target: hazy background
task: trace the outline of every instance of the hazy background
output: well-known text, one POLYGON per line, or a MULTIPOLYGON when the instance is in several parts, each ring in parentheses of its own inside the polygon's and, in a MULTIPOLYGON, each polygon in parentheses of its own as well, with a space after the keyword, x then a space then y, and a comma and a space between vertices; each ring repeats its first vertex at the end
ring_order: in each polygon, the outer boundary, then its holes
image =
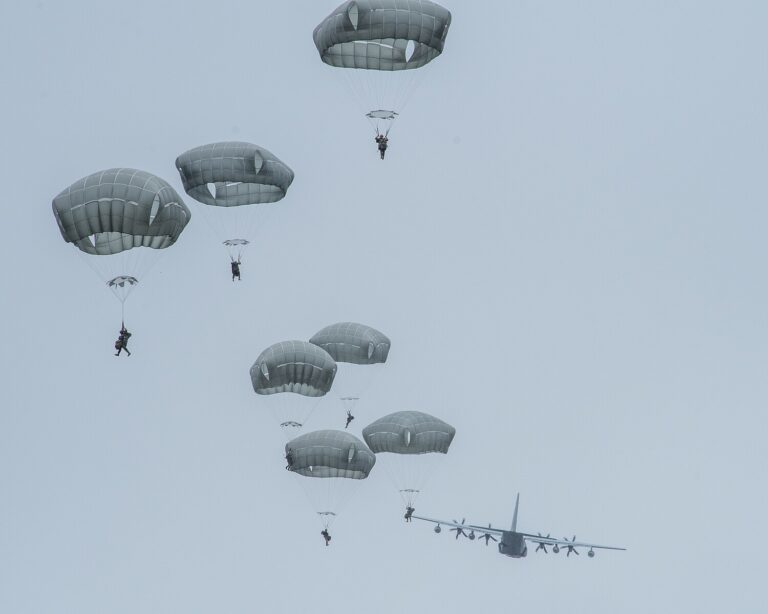
MULTIPOLYGON (((756 612, 765 608, 766 424, 768 348, 765 265, 768 74, 765 2, 568 2, 444 1, 454 17, 445 48, 391 134, 391 148, 383 164, 348 89, 319 58, 310 34, 337 1, 51 2, 0 5, 3 214, 0 451, 0 611, 10 614, 325 612, 352 609, 374 613, 443 611, 756 612), (537 555, 513 561, 484 546, 402 521, 402 505, 384 472, 374 472, 334 526, 332 548, 323 547, 316 516, 284 470, 281 435, 251 389, 247 370, 263 348, 281 339, 308 338, 322 326, 342 319, 368 323, 392 337, 391 358, 358 412, 354 433, 380 415, 405 408, 433 412, 458 428, 452 449, 419 502, 419 513, 507 526, 517 491, 521 491, 520 529, 629 547, 627 553, 599 553, 595 559, 537 555), (53 196, 79 178, 107 167, 130 166, 156 173, 182 191, 173 159, 192 146, 231 138, 265 145, 293 168, 297 178, 260 239, 245 255, 242 284, 231 284, 226 254, 190 197, 193 221, 127 302, 133 357, 112 357, 120 305, 60 235, 49 205, 53 196)), ((311 426, 341 425, 343 411, 331 393, 311 426)))

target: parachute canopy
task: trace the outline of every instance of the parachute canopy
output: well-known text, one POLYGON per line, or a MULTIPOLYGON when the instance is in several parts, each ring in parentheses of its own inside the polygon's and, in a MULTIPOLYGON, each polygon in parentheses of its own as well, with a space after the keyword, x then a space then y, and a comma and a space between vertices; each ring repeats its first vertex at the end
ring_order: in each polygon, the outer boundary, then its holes
POLYGON ((268 395, 285 392, 291 392, 310 397, 324 396, 331 388, 337 369, 335 361, 325 350, 308 342, 295 340, 276 343, 262 352, 250 369, 251 381, 256 394, 268 395))
POLYGON ((222 242, 225 246, 231 247, 248 245, 250 241, 243 239, 229 239, 222 242))
POLYGON ((268 150, 253 144, 244 142, 219 142, 196 147, 180 155, 175 161, 186 193, 201 203, 214 206, 229 207, 274 202, 283 198, 294 178, 294 173, 289 167, 268 150))
POLYGON ((127 286, 133 286, 138 284, 138 280, 132 276, 118 276, 107 281, 108 287, 113 288, 124 288, 127 286))
POLYGON ((385 416, 375 421, 363 429, 363 438, 374 453, 389 452, 397 454, 406 454, 447 453, 455 434, 455 428, 443 421, 426 413, 415 411, 400 411, 385 416))
POLYGON ((127 168, 114 168, 90 175, 72 184, 53 199, 53 211, 63 238, 88 254, 97 255, 117 254, 137 247, 147 247, 155 249, 167 248, 175 242, 191 218, 191 213, 175 190, 164 180, 144 171, 127 168))
POLYGON ((357 480, 367 478, 376 461, 375 455, 361 440, 349 433, 335 430, 321 430, 302 435, 288 442, 285 448, 286 454, 291 453, 293 461, 291 467, 292 471, 302 476, 320 478, 345 478, 357 480))
POLYGON ((413 69, 423 66, 438 56, 442 51, 451 21, 451 14, 447 9, 426 0, 354 0, 343 3, 316 27, 313 34, 314 41, 323 62, 335 67, 390 71, 413 69))
POLYGON ((368 112, 366 115, 369 119, 382 120, 392 120, 396 119, 399 114, 397 112, 386 110, 380 109, 368 112))
POLYGON ((324 349, 336 361, 362 365, 369 364, 384 363, 387 358, 391 343, 388 337, 370 326, 351 322, 340 322, 323 328, 310 339, 311 343, 324 349))

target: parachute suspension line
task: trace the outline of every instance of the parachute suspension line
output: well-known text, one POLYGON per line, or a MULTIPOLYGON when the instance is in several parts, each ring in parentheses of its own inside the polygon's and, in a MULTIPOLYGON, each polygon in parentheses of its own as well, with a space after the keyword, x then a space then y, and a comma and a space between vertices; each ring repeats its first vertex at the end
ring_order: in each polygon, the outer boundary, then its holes
POLYGON ((382 465, 389 480, 405 505, 413 506, 420 494, 424 492, 427 484, 435 472, 436 466, 440 464, 445 455, 438 453, 429 453, 414 455, 405 455, 393 453, 384 453, 377 463, 382 465))
POLYGON ((369 99, 364 90, 365 88, 361 87, 361 83, 357 83, 348 70, 343 69, 336 71, 341 73, 343 78, 346 82, 347 89, 352 92, 352 97, 355 104, 362 113, 366 113, 371 110, 366 108, 366 100, 369 99))
MULTIPOLYGON (((383 135, 388 137, 397 115, 391 119, 385 119, 368 116, 372 111, 385 110, 398 112, 400 105, 399 101, 403 98, 403 91, 396 95, 387 94, 388 90, 397 92, 396 88, 390 86, 382 82, 394 80, 398 83, 402 82, 403 75, 396 72, 356 69, 342 69, 338 71, 342 74, 347 87, 361 115, 365 116, 368 121, 375 136, 383 135)), ((406 82, 414 81, 419 75, 405 75, 406 82)), ((413 70, 408 72, 418 73, 413 70)), ((410 85, 405 89, 411 89, 410 85)))
POLYGON ((383 463, 379 461, 377 464, 383 465, 389 481, 398 493, 405 503, 408 503, 404 495, 403 487, 398 479, 396 479, 394 471, 390 464, 385 462, 383 463))
POLYGON ((315 478, 294 474, 295 479, 298 480, 299 485, 312 510, 320 519, 325 529, 330 528, 341 514, 357 491, 364 480, 360 480, 336 477, 332 478, 315 478))
POLYGON ((418 69, 407 71, 413 73, 422 73, 409 75, 410 81, 405 89, 404 94, 398 101, 400 107, 399 111, 404 111, 416 93, 424 84, 428 80, 430 75, 433 71, 434 66, 428 65, 418 69))
POLYGON ((126 288, 120 289, 108 283, 119 275, 126 274, 127 271, 134 272, 138 267, 128 262, 128 255, 130 252, 140 248, 136 248, 124 253, 107 256, 97 256, 86 254, 78 249, 77 254, 103 283, 108 286, 111 293, 122 303, 126 301, 133 288, 133 284, 129 284, 126 288), (112 266, 108 266, 106 261, 111 258, 112 266), (119 262, 119 271, 115 264, 119 262), (97 266, 100 262, 103 266, 97 266))
POLYGON ((79 257, 80 257, 105 285, 108 280, 107 276, 102 273, 95 265, 93 260, 94 256, 92 256, 85 254, 79 249, 75 248, 79 257))
POLYGON ((215 207, 207 205, 198 202, 196 210, 201 212, 204 219, 209 230, 217 239, 222 240, 230 239, 235 237, 224 236, 226 233, 224 224, 221 218, 212 211, 215 207))
POLYGON ((245 240, 250 244, 254 243, 263 230, 267 226, 279 203, 256 203, 248 205, 222 207, 202 204, 198 205, 197 210, 201 211, 210 235, 223 244, 231 260, 241 260, 247 244, 226 245, 225 241, 238 240, 245 240))
MULTIPOLYGON (((348 70, 341 70, 349 89, 352 93, 352 96, 361 116, 365 116, 374 109, 369 108, 372 100, 375 100, 370 90, 369 79, 362 77, 359 81, 355 79, 355 75, 349 74, 352 72, 368 72, 361 70, 350 71, 348 70)), ((380 133, 378 127, 378 123, 374 120, 370 120, 371 125, 377 137, 380 133)))
MULTIPOLYGON (((294 474, 294 477, 307 501, 311 510, 316 514, 320 515, 320 510, 316 509, 318 506, 318 502, 311 495, 308 486, 304 480, 315 479, 316 478, 307 478, 298 474, 294 474)), ((330 520, 327 524, 322 515, 320 517, 325 529, 329 528, 330 520)))
POLYGON ((418 489, 412 489, 400 489, 399 491, 401 498, 407 507, 413 507, 415 502, 416 498, 420 492, 418 489))
MULTIPOLYGON (((359 69, 342 69, 338 72, 342 74, 348 89, 351 93, 355 104, 362 115, 366 115, 370 112, 377 109, 386 106, 380 88, 373 87, 384 77, 390 75, 372 74, 382 72, 359 69)), ((379 122, 374 119, 369 119, 372 128, 377 136, 382 132, 380 128, 379 122)))
POLYGON ((342 396, 338 398, 341 400, 344 410, 351 413, 356 407, 361 397, 353 396, 342 396))
MULTIPOLYGON (((355 370, 355 372, 360 373, 359 369, 364 369, 362 377, 358 378, 361 380, 356 388, 350 391, 353 392, 348 396, 355 396, 364 401, 367 397, 368 393, 378 379, 384 366, 383 364, 374 364, 370 365, 349 365, 350 368, 355 370)), ((355 404, 358 405, 359 401, 355 404)))
POLYGON ((259 203, 235 207, 234 217, 235 225, 234 231, 238 236, 229 238, 236 238, 248 241, 248 243, 240 246, 238 254, 238 259, 242 259, 242 254, 249 245, 256 243, 256 239, 260 238, 265 228, 271 224, 271 220, 275 213, 281 206, 279 202, 271 203, 259 203))
POLYGON ((324 397, 311 398, 307 397, 295 398, 301 396, 290 393, 278 393, 271 395, 264 395, 261 402, 265 404, 279 428, 286 443, 293 439, 299 434, 305 432, 305 428, 315 410, 324 397), (311 404, 309 408, 300 405, 303 401, 307 401, 311 404))
POLYGON ((324 397, 317 397, 314 403, 313 403, 309 412, 304 418, 302 425, 305 425, 311 418, 316 409, 324 397))

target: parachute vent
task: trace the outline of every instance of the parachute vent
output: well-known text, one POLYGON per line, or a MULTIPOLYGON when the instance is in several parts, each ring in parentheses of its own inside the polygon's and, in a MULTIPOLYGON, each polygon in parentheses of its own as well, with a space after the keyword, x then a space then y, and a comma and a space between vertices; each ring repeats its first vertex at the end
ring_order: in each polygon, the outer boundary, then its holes
POLYGON ((353 28, 357 30, 358 26, 359 10, 356 2, 351 2, 347 10, 347 15, 350 21, 353 28))
POLYGON ((264 377, 269 381, 270 378, 268 366, 266 362, 262 362, 261 365, 260 369, 264 377))
POLYGON ((405 429, 403 434, 404 442, 405 446, 410 446, 411 440, 411 431, 407 429, 405 429))
POLYGON ((151 225, 156 217, 160 207, 160 200, 159 195, 156 195, 153 201, 150 213, 149 224, 151 225))
POLYGON ((356 453, 356 449, 354 445, 351 445, 349 449, 348 456, 348 460, 347 458, 348 464, 352 462, 354 458, 356 453))
POLYGON ((215 183, 208 183, 207 182, 206 187, 211 197, 215 199, 216 197, 216 188, 215 183))
POLYGON ((406 62, 410 62, 417 48, 416 42, 412 40, 409 40, 406 46, 405 53, 406 62))

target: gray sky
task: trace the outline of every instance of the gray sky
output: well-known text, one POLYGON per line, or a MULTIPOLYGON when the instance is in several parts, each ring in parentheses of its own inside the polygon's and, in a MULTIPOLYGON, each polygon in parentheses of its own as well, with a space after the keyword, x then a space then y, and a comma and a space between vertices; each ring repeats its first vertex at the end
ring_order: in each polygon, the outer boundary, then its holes
MULTIPOLYGON (((766 606, 762 587, 768 556, 760 544, 768 508, 764 477, 768 355, 765 226, 768 85, 764 2, 446 2, 454 17, 443 56, 434 62, 391 135, 391 148, 383 164, 344 82, 319 60, 310 33, 337 2, 50 2, 0 6, 3 134, 0 164, 5 189, 1 369, 6 399, 0 412, 0 611, 9 613, 300 612, 362 607, 368 612, 501 611, 514 599, 519 610, 596 612, 757 611, 766 606), (484 547, 402 522, 401 502, 384 473, 374 472, 334 527, 333 547, 323 548, 317 519, 282 467, 282 438, 251 389, 247 370, 263 348, 282 339, 308 338, 322 326, 341 320, 363 321, 387 333, 393 341, 389 362, 358 411, 357 429, 391 410, 416 409, 436 414, 458 428, 451 452, 419 502, 419 512, 504 526, 510 522, 515 493, 522 492, 520 528, 629 547, 628 553, 601 553, 594 559, 546 555, 511 561, 484 547), (233 138, 266 146, 293 168, 297 179, 243 264, 243 283, 231 284, 225 254, 192 199, 193 222, 129 299, 132 358, 111 357, 120 305, 59 234, 49 205, 53 196, 81 176, 119 165, 157 173, 182 191, 173 159, 195 145, 233 138)), ((340 404, 329 396, 316 414, 318 429, 341 421, 340 404)))

